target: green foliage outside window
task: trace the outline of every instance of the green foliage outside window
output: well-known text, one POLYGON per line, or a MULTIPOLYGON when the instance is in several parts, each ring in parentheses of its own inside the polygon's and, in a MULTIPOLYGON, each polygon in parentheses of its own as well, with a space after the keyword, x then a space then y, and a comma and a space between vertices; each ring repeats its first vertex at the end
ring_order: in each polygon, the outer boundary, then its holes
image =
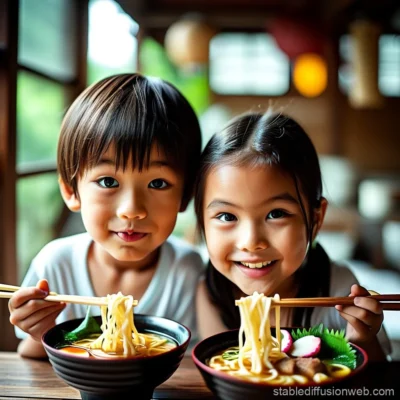
POLYGON ((65 108, 64 90, 62 86, 24 71, 18 72, 17 89, 17 163, 41 161, 55 161, 59 131, 65 108))
POLYGON ((141 72, 146 75, 155 76, 162 78, 176 86, 188 100, 199 117, 210 105, 207 69, 201 68, 194 70, 183 70, 176 67, 171 63, 163 47, 158 42, 148 36, 142 41, 140 49, 139 57, 141 68, 141 72))
MULTIPOLYGON (((55 161, 59 131, 65 107, 64 90, 62 86, 21 70, 18 75, 17 88, 17 165, 42 161, 55 161)), ((46 243, 54 237, 53 227, 62 208, 62 199, 59 192, 56 174, 45 174, 27 178, 18 179, 17 190, 17 254, 19 265, 19 279, 22 279, 31 260, 46 243)))
POLYGON ((19 179, 17 185, 17 205, 18 209, 17 238, 17 242, 19 267, 19 279, 21 282, 31 261, 41 248, 48 242, 55 238, 53 228, 58 219, 62 209, 63 205, 58 186, 57 174, 53 173, 49 173, 25 178, 19 179))

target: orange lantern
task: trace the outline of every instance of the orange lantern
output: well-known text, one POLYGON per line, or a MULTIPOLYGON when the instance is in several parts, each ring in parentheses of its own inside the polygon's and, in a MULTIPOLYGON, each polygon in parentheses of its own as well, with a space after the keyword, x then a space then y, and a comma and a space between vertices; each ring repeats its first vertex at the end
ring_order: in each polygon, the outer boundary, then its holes
POLYGON ((327 86, 328 77, 327 64, 324 58, 314 53, 304 53, 296 58, 293 67, 293 81, 295 86, 299 93, 306 97, 316 97, 323 93, 327 86))
POLYGON ((189 17, 178 21, 169 27, 166 34, 164 44, 168 56, 175 65, 185 68, 195 65, 201 65, 208 64, 209 58, 209 45, 211 38, 215 35, 216 31, 209 25, 200 19, 189 17))

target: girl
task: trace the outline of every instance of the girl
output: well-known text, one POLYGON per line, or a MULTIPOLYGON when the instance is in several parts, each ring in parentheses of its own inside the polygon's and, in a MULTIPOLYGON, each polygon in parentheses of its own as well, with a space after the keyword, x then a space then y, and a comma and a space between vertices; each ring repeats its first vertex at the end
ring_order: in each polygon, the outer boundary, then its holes
MULTIPOLYGON (((45 352, 40 342, 42 334, 57 323, 85 316, 87 307, 73 304, 60 304, 43 301, 50 289, 58 293, 92 296, 105 296, 119 291, 140 300, 135 312, 160 316, 176 320, 191 328, 193 343, 197 335, 196 320, 192 309, 198 280, 203 272, 203 264, 199 253, 186 243, 170 236, 174 228, 179 210, 183 212, 191 198, 201 150, 201 134, 198 121, 192 108, 179 91, 168 83, 156 78, 148 78, 138 74, 119 74, 104 79, 87 88, 72 104, 63 121, 58 146, 58 163, 60 190, 66 205, 74 212, 80 211, 87 232, 53 241, 44 247, 33 261, 20 289, 9 300, 10 320, 16 327, 17 336, 23 339, 18 348, 20 355, 31 357, 44 357, 45 352)), ((91 307, 92 314, 100 314, 98 307, 91 307)))
POLYGON ((335 296, 347 296, 350 288, 350 296, 356 296, 354 306, 330 308, 281 308, 281 326, 298 326, 309 327, 322 322, 327 327, 335 329, 346 329, 346 337, 354 343, 360 343, 369 353, 371 359, 380 359, 384 357, 381 347, 377 343, 376 336, 382 325, 383 315, 380 303, 364 297, 369 292, 359 285, 349 269, 333 265, 322 247, 315 242, 315 238, 322 224, 327 207, 327 201, 322 195, 321 174, 316 150, 304 130, 292 118, 279 114, 251 113, 237 118, 212 137, 203 152, 195 193, 195 208, 200 227, 204 235, 210 258, 205 281, 199 284, 197 299, 198 321, 201 336, 205 337, 227 329, 239 328, 240 324, 239 312, 234 300, 258 292, 270 296, 278 293, 281 298, 335 296))

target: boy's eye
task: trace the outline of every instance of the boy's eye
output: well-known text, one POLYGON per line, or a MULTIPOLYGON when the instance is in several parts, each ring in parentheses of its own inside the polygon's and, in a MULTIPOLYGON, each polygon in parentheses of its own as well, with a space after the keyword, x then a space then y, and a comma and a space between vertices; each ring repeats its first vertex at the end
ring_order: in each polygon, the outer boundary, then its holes
POLYGON ((167 182, 165 180, 161 179, 155 179, 149 183, 149 187, 155 189, 163 189, 169 186, 167 182))
POLYGON ((117 180, 111 177, 106 177, 98 180, 97 182, 99 185, 100 186, 104 188, 114 188, 119 186, 119 184, 117 180))
POLYGON ((282 218, 288 214, 285 211, 278 209, 274 210, 273 210, 267 215, 267 219, 277 219, 282 218))
POLYGON ((215 217, 221 221, 226 222, 232 222, 236 220, 236 218, 233 214, 227 213, 220 213, 215 217))

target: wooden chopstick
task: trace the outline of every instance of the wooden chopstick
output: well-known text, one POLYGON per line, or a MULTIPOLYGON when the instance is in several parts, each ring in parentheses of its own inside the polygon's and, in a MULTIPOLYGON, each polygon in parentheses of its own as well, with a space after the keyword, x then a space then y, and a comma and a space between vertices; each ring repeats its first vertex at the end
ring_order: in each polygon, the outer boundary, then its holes
MULTIPOLYGON (((333 307, 336 305, 350 305, 354 304, 354 297, 317 297, 315 298, 291 298, 281 299, 278 301, 273 300, 272 304, 273 306, 288 307, 333 307)), ((382 295, 371 295, 366 297, 375 299, 381 302, 382 308, 385 310, 400 310, 400 294, 384 294, 382 295)))
MULTIPOLYGON (((7 291, 14 292, 20 289, 20 288, 21 287, 12 285, 4 284, 0 284, 0 291, 7 291)), ((49 295, 57 295, 57 293, 55 292, 50 292, 49 295)))
MULTIPOLYGON (((105 298, 97 297, 89 297, 69 295, 60 295, 49 295, 43 300, 54 302, 63 302, 79 304, 90 305, 103 306, 103 305, 107 306, 107 302, 105 298)), ((0 298, 11 298, 14 292, 8 292, 4 291, 4 292, 0 291, 0 298)))
MULTIPOLYGON (((54 292, 50 292, 48 296, 44 298, 44 300, 54 302, 62 302, 87 305, 106 306, 108 305, 106 297, 91 297, 87 296, 65 295, 61 295, 54 292)), ((0 284, 0 292, 0 298, 11 298, 14 292, 20 289, 18 286, 0 284)), ((132 305, 136 306, 139 302, 135 299, 132 305)))

